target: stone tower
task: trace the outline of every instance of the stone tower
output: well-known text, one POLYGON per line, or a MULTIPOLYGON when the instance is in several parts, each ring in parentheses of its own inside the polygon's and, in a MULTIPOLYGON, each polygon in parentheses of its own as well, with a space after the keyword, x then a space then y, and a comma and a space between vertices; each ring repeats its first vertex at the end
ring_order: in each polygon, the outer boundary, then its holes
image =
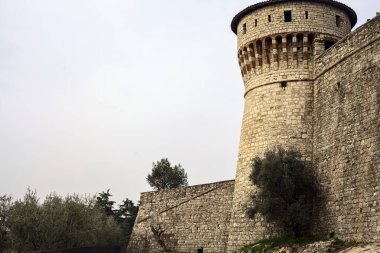
POLYGON ((228 252, 238 249, 246 243, 268 236, 276 232, 262 220, 248 220, 245 211, 250 195, 255 191, 249 180, 251 159, 255 156, 262 156, 265 151, 280 145, 284 147, 295 147, 301 151, 305 159, 311 160, 312 156, 313 121, 314 73, 314 58, 320 54, 346 35, 350 33, 351 29, 356 23, 357 17, 354 11, 344 4, 331 0, 269 0, 248 7, 236 15, 232 21, 231 27, 238 40, 238 59, 245 88, 245 104, 241 132, 235 187, 228 245, 228 252))

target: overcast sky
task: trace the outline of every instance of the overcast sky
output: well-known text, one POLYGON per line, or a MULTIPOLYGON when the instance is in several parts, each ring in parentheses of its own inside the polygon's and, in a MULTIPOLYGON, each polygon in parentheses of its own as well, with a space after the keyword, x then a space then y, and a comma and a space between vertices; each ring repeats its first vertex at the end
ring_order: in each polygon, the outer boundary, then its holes
MULTIPOLYGON (((193 0, 189 1, 165 0, 0 0, 0 195, 10 194, 16 198, 22 197, 28 186, 37 190, 41 198, 53 191, 61 195, 70 193, 93 194, 110 189, 116 201, 127 198, 138 201, 140 192, 151 190, 145 179, 155 161, 166 157, 174 164, 180 163, 187 171, 191 185, 234 179, 243 107, 243 86, 236 57, 236 36, 230 31, 230 21, 237 12, 258 1, 216 0, 193 0)), ((380 11, 380 0, 345 0, 341 1, 357 10, 360 24, 380 11)))

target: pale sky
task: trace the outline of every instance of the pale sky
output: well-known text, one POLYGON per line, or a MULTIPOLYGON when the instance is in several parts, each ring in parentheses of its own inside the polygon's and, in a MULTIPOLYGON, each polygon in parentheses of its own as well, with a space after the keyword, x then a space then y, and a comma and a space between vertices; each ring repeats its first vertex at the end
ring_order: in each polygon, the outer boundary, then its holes
MULTIPOLYGON (((193 0, 189 1, 165 0, 0 0, 0 195, 9 194, 16 198, 22 197, 28 186, 37 191, 42 200, 50 191, 63 195, 70 193, 93 194, 109 189, 117 202, 127 197, 137 202, 140 192, 151 190, 145 179, 152 167, 152 163, 162 158, 167 158, 174 164, 180 163, 188 173, 189 183, 193 185, 234 179, 243 107, 243 85, 236 57, 236 37, 230 29, 230 23, 234 15, 244 8, 257 2, 245 0, 193 0)), ((380 12, 380 0, 341 0, 358 12, 359 25, 380 12)))

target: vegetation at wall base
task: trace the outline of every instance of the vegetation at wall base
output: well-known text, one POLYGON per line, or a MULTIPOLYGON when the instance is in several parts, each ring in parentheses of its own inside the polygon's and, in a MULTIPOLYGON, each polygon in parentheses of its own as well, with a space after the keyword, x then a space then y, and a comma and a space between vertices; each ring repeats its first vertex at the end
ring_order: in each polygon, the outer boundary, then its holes
POLYGON ((259 189, 251 197, 251 206, 247 208, 247 213, 250 218, 255 218, 260 214, 269 222, 273 222, 280 229, 286 232, 291 230, 296 238, 306 234, 309 228, 313 207, 313 202, 317 195, 319 188, 313 172, 310 166, 303 160, 300 152, 294 149, 286 150, 281 147, 277 147, 276 149, 265 152, 264 158, 256 157, 252 160, 252 172, 250 176, 250 181, 259 189))
MULTIPOLYGON (((279 237, 267 239, 260 240, 251 244, 246 245, 234 253, 260 253, 271 252, 274 250, 279 249, 285 247, 289 247, 293 248, 300 247, 319 242, 326 241, 318 237, 308 236, 296 238, 292 237, 279 237)), ((337 252, 348 247, 356 245, 355 244, 338 239, 333 239, 332 245, 334 246, 335 250, 330 252, 337 252)))

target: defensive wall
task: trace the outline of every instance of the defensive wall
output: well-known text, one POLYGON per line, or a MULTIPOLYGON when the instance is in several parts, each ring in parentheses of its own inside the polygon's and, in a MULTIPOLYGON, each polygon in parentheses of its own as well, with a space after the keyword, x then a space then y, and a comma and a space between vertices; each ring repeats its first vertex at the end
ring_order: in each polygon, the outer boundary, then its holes
POLYGON ((316 58, 315 69, 314 96, 314 114, 313 163, 325 195, 324 204, 318 208, 319 214, 316 231, 322 234, 334 233, 338 238, 362 241, 375 241, 380 239, 380 16, 377 16, 341 40, 331 48, 316 58))
POLYGON ((350 33, 350 29, 356 21, 356 15, 350 8, 330 0, 277 0, 275 5, 270 4, 273 0, 249 7, 238 14, 232 25, 233 30, 238 36, 238 59, 245 87, 245 102, 237 166, 236 180, 156 192, 142 193, 139 212, 132 235, 132 245, 144 244, 147 253, 160 249, 151 228, 163 230, 164 239, 168 246, 180 252, 196 252, 197 248, 203 247, 205 252, 231 252, 250 242, 281 233, 277 228, 261 219, 249 220, 245 212, 249 198, 256 190, 249 180, 251 159, 278 145, 297 147, 306 159, 312 162, 322 189, 322 200, 315 206, 313 232, 322 236, 334 235, 343 239, 366 241, 380 240, 380 15, 350 33), (284 14, 287 10, 292 12, 292 22, 284 23, 284 14))
POLYGON ((175 249, 176 252, 196 252, 198 248, 204 248, 204 252, 210 252, 217 253, 226 252, 228 233, 228 227, 231 213, 232 197, 234 189, 234 181, 228 181, 160 191, 156 192, 141 193, 139 213, 134 226, 130 244, 127 252, 156 252, 162 250, 154 236, 152 231, 152 227, 158 231, 163 231, 161 238, 169 249, 175 249))
POLYGON ((314 59, 328 47, 349 33, 356 22, 356 14, 352 9, 340 3, 329 0, 271 0, 261 2, 246 8, 236 15, 232 21, 231 27, 237 38, 238 58, 245 89, 244 97, 245 101, 238 156, 235 188, 228 246, 228 252, 233 252, 249 242, 282 233, 259 217, 254 220, 249 219, 246 210, 251 196, 256 190, 249 179, 252 158, 256 156, 263 156, 264 152, 280 145, 286 148, 293 147, 301 151, 304 159, 311 161, 313 149, 313 105, 314 59))

